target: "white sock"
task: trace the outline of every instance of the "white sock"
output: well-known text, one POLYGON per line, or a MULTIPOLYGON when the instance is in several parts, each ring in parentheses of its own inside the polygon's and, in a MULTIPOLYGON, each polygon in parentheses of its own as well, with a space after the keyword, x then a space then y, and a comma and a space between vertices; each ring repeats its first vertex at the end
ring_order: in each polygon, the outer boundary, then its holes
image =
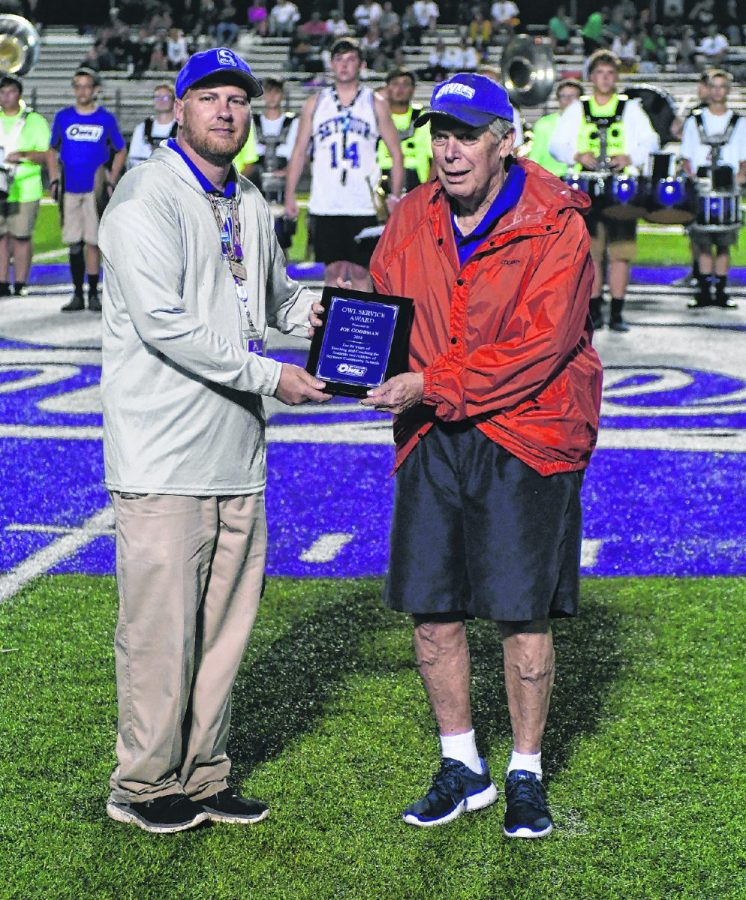
POLYGON ((526 754, 518 753, 514 748, 507 769, 508 773, 515 770, 524 770, 534 773, 541 779, 542 775, 541 758, 541 752, 533 754, 526 754))
POLYGON ((458 760, 463 763, 474 772, 481 773, 482 767, 476 745, 474 729, 465 733, 457 734, 440 735, 442 756, 458 760))

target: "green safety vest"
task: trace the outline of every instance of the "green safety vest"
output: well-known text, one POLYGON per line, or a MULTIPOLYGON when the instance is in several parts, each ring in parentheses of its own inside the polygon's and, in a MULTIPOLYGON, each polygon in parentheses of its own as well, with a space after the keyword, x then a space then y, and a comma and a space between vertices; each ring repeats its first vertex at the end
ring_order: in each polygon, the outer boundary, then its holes
POLYGON ((554 158, 549 151, 549 143, 552 135, 556 128, 560 118, 560 112, 555 112, 539 118, 533 125, 531 148, 528 154, 528 158, 534 161, 553 174, 560 177, 566 174, 568 166, 554 158))
MULTIPOLYGON (((577 153, 591 152, 596 156, 600 156, 600 143, 599 128, 606 128, 607 136, 607 146, 606 151, 608 158, 625 153, 624 130, 622 120, 623 111, 628 99, 626 95, 614 95, 605 105, 599 105, 592 96, 584 96, 580 98, 583 106, 584 118, 578 134, 577 153)), ((583 167, 578 165, 575 170, 579 170, 583 167)))
MULTIPOLYGON (((404 160, 404 169, 414 169, 421 184, 427 182, 430 170, 430 161, 432 157, 429 122, 418 128, 413 128, 413 122, 421 112, 423 108, 413 105, 407 112, 402 114, 392 113, 392 119, 398 132, 404 160)), ((392 159, 383 140, 379 140, 377 152, 377 162, 382 171, 389 171, 392 166, 392 159)))

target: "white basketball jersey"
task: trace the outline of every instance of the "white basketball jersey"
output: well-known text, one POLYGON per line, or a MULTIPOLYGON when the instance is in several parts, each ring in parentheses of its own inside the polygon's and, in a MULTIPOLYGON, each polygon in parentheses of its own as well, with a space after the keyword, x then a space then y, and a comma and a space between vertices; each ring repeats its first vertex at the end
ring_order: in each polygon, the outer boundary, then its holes
POLYGON ((375 215, 375 210, 372 195, 378 185, 380 173, 376 158, 376 147, 379 136, 374 107, 374 95, 370 88, 361 87, 350 107, 342 107, 333 88, 326 88, 320 93, 312 121, 312 179, 309 212, 316 215, 375 215))

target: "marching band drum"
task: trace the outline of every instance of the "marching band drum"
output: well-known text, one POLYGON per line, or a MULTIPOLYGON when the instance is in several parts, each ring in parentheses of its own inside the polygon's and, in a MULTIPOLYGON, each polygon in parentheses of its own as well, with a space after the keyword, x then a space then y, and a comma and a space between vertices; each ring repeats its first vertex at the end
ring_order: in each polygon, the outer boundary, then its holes
POLYGON ((593 208, 605 219, 620 221, 643 219, 651 223, 689 225, 698 231, 717 232, 740 228, 744 221, 740 190, 736 184, 733 171, 730 167, 724 166, 699 170, 695 179, 688 178, 678 167, 674 153, 657 153, 651 155, 646 174, 624 174, 600 171, 569 172, 561 179, 574 190, 581 190, 589 195, 593 208))

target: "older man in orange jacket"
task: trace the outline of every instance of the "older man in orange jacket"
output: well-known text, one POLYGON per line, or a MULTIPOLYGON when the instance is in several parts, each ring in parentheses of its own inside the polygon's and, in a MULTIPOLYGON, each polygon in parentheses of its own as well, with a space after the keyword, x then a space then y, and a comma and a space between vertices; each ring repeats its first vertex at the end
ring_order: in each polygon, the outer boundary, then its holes
POLYGON ((430 121, 437 180, 412 191, 395 210, 372 259, 371 274, 379 292, 414 297, 415 313, 410 346, 410 370, 370 391, 363 404, 396 413, 396 495, 386 599, 389 606, 414 615, 416 658, 440 731, 442 762, 428 793, 404 811, 404 821, 416 826, 442 825, 464 812, 489 806, 498 796, 485 761, 479 756, 471 720, 469 652, 464 624, 468 617, 488 618, 499 623, 504 651, 505 677, 514 744, 506 779, 505 834, 512 837, 543 837, 553 829, 542 778, 541 748, 554 674, 554 654, 549 618, 577 613, 581 535, 580 486, 596 441, 601 389, 601 364, 592 346, 588 309, 593 276, 588 233, 581 214, 589 202, 533 162, 513 159, 513 111, 503 87, 481 75, 458 74, 435 88, 430 105, 415 125, 430 121))

